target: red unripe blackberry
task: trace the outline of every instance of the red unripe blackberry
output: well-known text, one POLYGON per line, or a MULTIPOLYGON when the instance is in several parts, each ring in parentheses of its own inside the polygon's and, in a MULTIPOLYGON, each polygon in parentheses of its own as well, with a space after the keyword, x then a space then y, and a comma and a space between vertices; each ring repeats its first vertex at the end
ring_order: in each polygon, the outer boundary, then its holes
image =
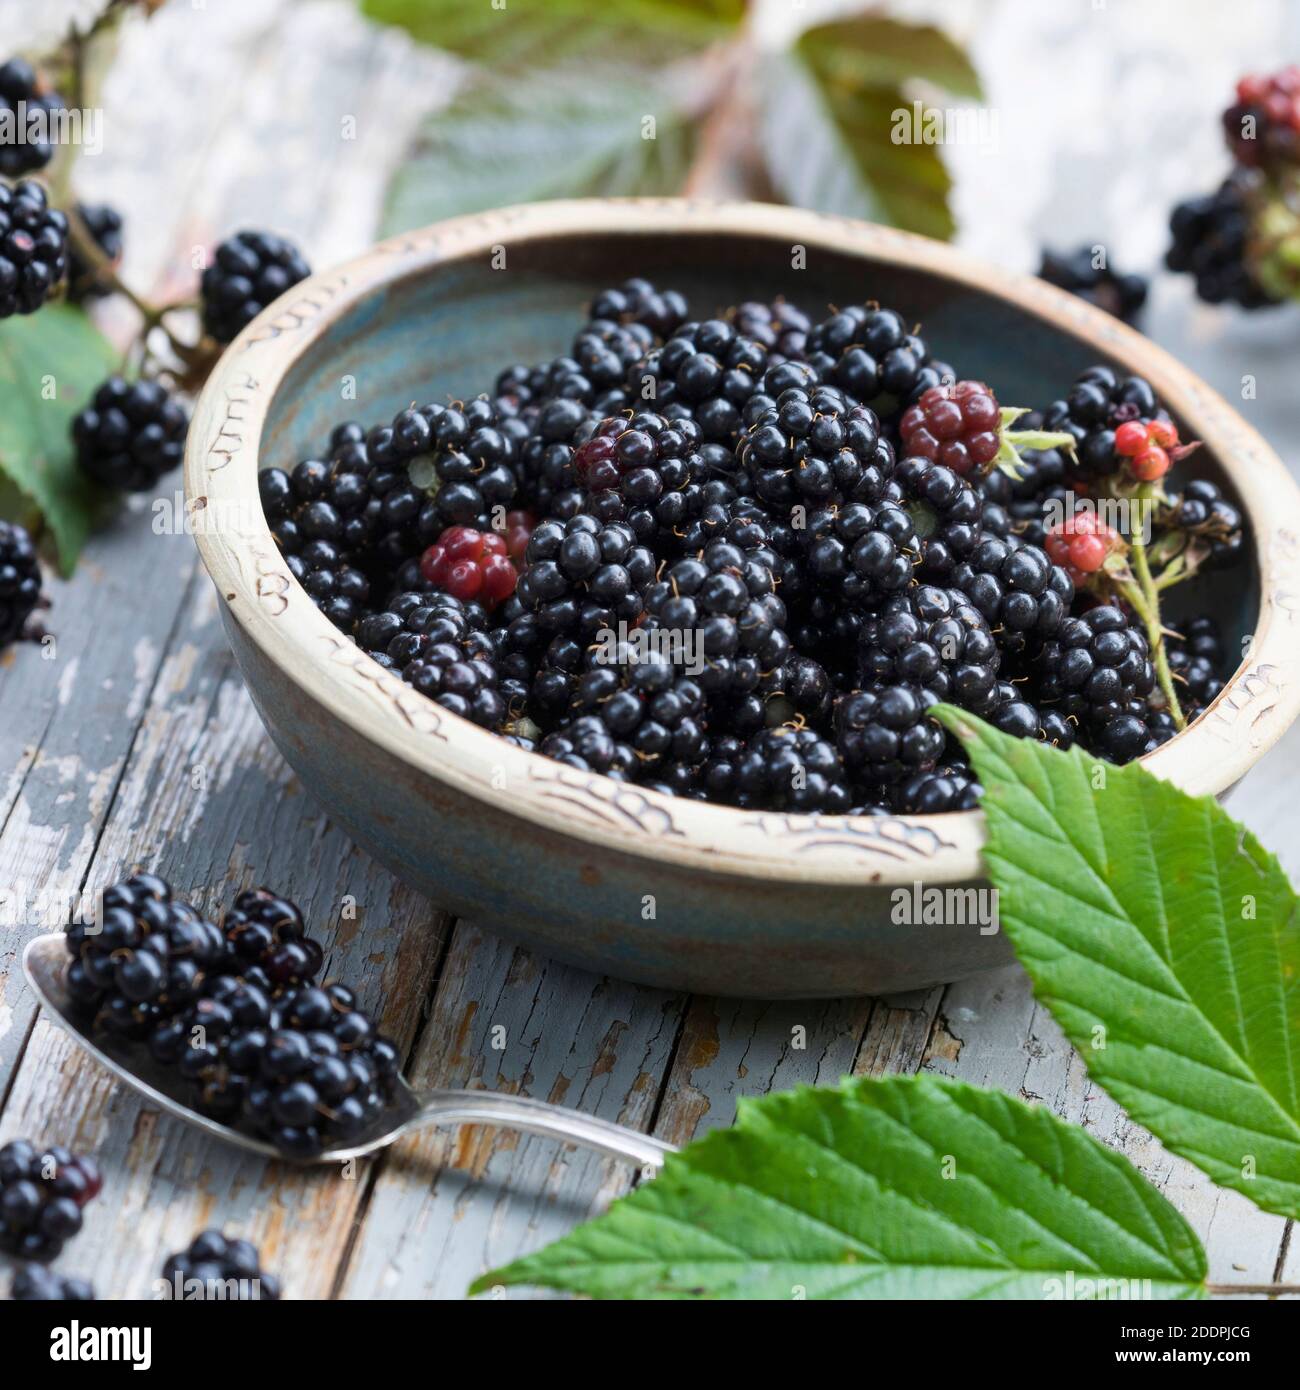
POLYGON ((1294 161, 1300 149, 1300 67, 1291 65, 1273 74, 1248 74, 1240 79, 1236 88, 1236 101, 1225 110, 1222 120, 1227 144, 1238 163, 1251 167, 1294 161))
POLYGON ((1000 408, 992 390, 982 383, 968 380, 931 387, 900 417, 899 430, 907 454, 933 460, 960 475, 987 472, 999 450, 1000 408))
POLYGON ((465 602, 476 600, 489 611, 515 591, 518 573, 507 553, 508 540, 497 532, 486 532, 463 526, 454 526, 444 530, 436 543, 425 551, 420 562, 420 574, 432 585, 465 602))
POLYGON ((1117 532, 1092 511, 1082 511, 1054 526, 1046 537, 1044 547, 1051 562, 1062 567, 1076 584, 1083 585, 1091 575, 1101 570, 1107 558, 1122 549, 1124 542, 1117 532))

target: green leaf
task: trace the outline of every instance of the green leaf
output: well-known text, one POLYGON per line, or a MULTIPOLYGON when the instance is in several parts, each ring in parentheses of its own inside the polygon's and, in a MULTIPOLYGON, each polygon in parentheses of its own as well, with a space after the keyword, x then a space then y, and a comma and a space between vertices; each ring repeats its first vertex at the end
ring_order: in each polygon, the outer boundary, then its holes
POLYGON ((77 467, 69 431, 72 417, 115 365, 114 351, 82 311, 65 305, 49 305, 30 316, 16 316, 0 322, 0 398, 6 403, 0 411, 0 472, 37 507, 54 534, 63 573, 70 574, 105 495, 86 480, 77 467))
POLYGON ((1300 1217, 1300 940, 1296 896, 1274 856, 1208 797, 1192 798, 1135 764, 1114 768, 1076 749, 1066 753, 999 733, 966 713, 945 706, 936 713, 965 745, 980 776, 988 828, 985 863, 999 894, 1000 919, 1041 997, 1102 1086, 1172 1151, 1190 1160, 1219 1184, 1236 1189, 1269 1211, 1300 1217))
POLYGON ((937 144, 913 136, 913 106, 903 86, 916 80, 978 99, 979 79, 964 54, 942 31, 926 26, 910 26, 888 18, 866 16, 813 28, 802 35, 792 52, 769 58, 764 77, 764 145, 773 184, 788 202, 830 213, 869 219, 945 239, 956 229, 948 204, 951 181, 937 144))
POLYGON ((652 195, 677 191, 689 164, 694 137, 690 122, 664 95, 631 71, 605 74, 609 80, 593 84, 588 74, 568 70, 471 84, 449 109, 432 117, 424 127, 411 159, 399 172, 389 192, 383 227, 390 234, 459 214, 533 200, 581 196, 652 195))
POLYGON ((402 27, 418 40, 465 57, 489 63, 494 70, 583 61, 634 48, 644 62, 658 63, 713 42, 738 26, 744 17, 744 0, 607 0, 595 7, 586 0, 509 0, 505 7, 496 7, 488 0, 363 0, 362 11, 372 19, 402 27))
POLYGON ((740 1103, 736 1128, 711 1133, 670 1158, 660 1176, 613 1204, 607 1212, 544 1249, 478 1279, 471 1293, 502 1284, 535 1284, 603 1298, 1022 1298, 1117 1296, 1116 1280, 1151 1281, 1123 1287, 1128 1296, 1202 1298, 1205 1254, 1182 1217, 1124 1158, 1050 1113, 999 1093, 927 1076, 843 1080, 839 1088, 805 1088, 740 1103))

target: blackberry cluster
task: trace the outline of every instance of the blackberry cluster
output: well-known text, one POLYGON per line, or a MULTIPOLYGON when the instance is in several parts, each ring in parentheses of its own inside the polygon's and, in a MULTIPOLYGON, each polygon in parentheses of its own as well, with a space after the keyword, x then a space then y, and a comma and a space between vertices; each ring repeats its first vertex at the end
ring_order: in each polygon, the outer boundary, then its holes
POLYGON ((12 179, 44 168, 54 156, 54 145, 47 137, 49 116, 63 109, 64 103, 58 95, 46 89, 32 66, 22 58, 13 58, 0 65, 0 129, 13 132, 14 138, 0 142, 0 176, 12 179), (20 122, 20 113, 26 117, 20 122))
POLYGON ((246 230, 237 233, 218 245, 211 264, 202 274, 200 287, 205 331, 220 343, 229 343, 267 306, 293 286, 310 276, 310 268, 295 245, 286 239, 267 232, 246 230))
POLYGON ((42 1266, 29 1264, 24 1266, 14 1275, 10 1296, 13 1301, 76 1302, 95 1301, 95 1291, 90 1282, 83 1279, 61 1275, 42 1266))
POLYGON ((155 1063, 175 1070, 196 1108, 227 1123, 245 1125, 290 1157, 310 1158, 332 1143, 354 1140, 375 1123, 391 1095, 399 1070, 399 1057, 344 985, 317 981, 325 963, 323 949, 307 932, 300 910, 291 901, 265 887, 241 892, 218 927, 175 898, 169 885, 155 875, 139 874, 104 891, 97 923, 68 928, 67 990, 97 1031, 146 1046, 155 1063))
POLYGON ((1206 563, 1215 567, 1228 567, 1240 559, 1244 545, 1244 522, 1240 510, 1225 498, 1220 488, 1209 480, 1194 480, 1187 483, 1181 493, 1172 498, 1166 515, 1162 518, 1167 525, 1201 542, 1206 548, 1206 563))
POLYGON ((1291 65, 1273 74, 1248 74, 1238 81, 1234 101, 1223 113, 1222 122, 1226 141, 1237 163, 1246 167, 1294 164, 1300 157, 1300 67, 1291 65))
MULTIPOLYGON (((1122 470, 1156 489, 1164 536, 1178 529, 1225 561, 1241 542, 1240 516, 1202 483, 1166 493, 1159 479, 1186 452, 1148 382, 1094 366, 1049 409, 1016 419, 1016 428, 1067 434, 1075 447, 1025 451, 1015 477, 999 470, 1016 441, 992 387, 954 373, 896 311, 871 304, 833 311, 817 324, 786 300, 751 301, 693 318, 683 296, 639 278, 598 294, 563 355, 503 371, 489 396, 406 409, 381 428, 341 424, 318 460, 263 474, 263 507, 291 569, 329 616, 386 670, 458 715, 571 768, 686 797, 791 813, 926 814, 970 807, 980 788, 930 710, 936 700, 955 701, 1010 734, 1129 758, 1170 736, 1143 633, 1125 610, 1093 607, 1098 538, 1055 528, 1073 493, 1122 470)), ((1181 664, 1187 684, 1206 688, 1202 662, 1181 664)))
POLYGON ((89 405, 74 417, 71 427, 79 467, 92 481, 106 488, 136 492, 152 490, 163 476, 181 464, 189 420, 182 404, 156 381, 142 380, 129 384, 118 376, 112 376, 98 387, 89 405))
POLYGON ((1042 279, 1070 292, 1127 323, 1135 323, 1148 295, 1148 283, 1142 275, 1118 273, 1106 262, 1099 266, 1095 264, 1097 258, 1092 245, 1085 245, 1070 253, 1060 253, 1044 248, 1038 274, 1042 279))
POLYGON ((1250 197, 1255 177, 1242 171, 1235 171, 1212 193, 1180 202, 1170 216, 1171 244, 1164 259, 1168 269, 1193 276, 1198 297, 1210 304, 1234 303, 1246 310, 1255 310, 1279 303, 1257 280, 1248 263, 1251 222, 1250 197))
POLYGON ((68 272, 68 225, 66 217, 60 210, 50 208, 44 188, 36 181, 23 181, 11 186, 0 183, 0 321, 15 314, 30 314, 39 309, 52 295, 68 272))
MULTIPOLYGON (((120 263, 123 253, 123 218, 119 212, 107 204, 77 204, 76 212, 96 245, 111 265, 115 267, 120 263)), ((107 294, 110 289, 97 276, 93 268, 78 255, 75 246, 70 246, 67 297, 71 302, 78 303, 107 294)))
POLYGON ((41 598, 41 575, 36 549, 27 531, 16 523, 0 521, 0 649, 22 636, 26 623, 41 598))
POLYGON ((60 1145, 43 1148, 20 1138, 0 1147, 0 1251, 28 1260, 47 1263, 59 1255, 65 1242, 81 1230, 83 1208, 101 1192, 102 1180, 95 1160, 75 1154, 60 1145))
POLYGON ((171 1286, 173 1297, 188 1300, 259 1301, 279 1301, 281 1291, 279 1281, 262 1270, 260 1253, 248 1240, 227 1237, 220 1230, 207 1230, 197 1236, 186 1249, 170 1256, 164 1264, 161 1277, 171 1286))
POLYGON ((1198 713, 1212 703, 1226 682, 1225 655, 1217 624, 1210 616, 1199 615, 1180 622, 1166 622, 1166 628, 1173 634, 1167 649, 1167 657, 1172 674, 1179 687, 1179 701, 1187 715, 1198 713))

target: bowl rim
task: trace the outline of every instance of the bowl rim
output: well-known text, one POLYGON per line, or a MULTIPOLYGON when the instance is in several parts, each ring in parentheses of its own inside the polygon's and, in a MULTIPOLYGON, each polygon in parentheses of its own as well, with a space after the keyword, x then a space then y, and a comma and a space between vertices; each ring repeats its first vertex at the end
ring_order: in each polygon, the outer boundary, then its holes
POLYGON ((301 356, 364 297, 445 263, 490 256, 503 244, 607 234, 730 235, 846 255, 928 273, 969 287, 1044 320, 1150 381, 1167 407, 1211 449, 1234 484, 1250 524, 1259 572, 1260 607, 1252 642, 1222 693, 1194 725, 1142 760, 1151 771, 1198 795, 1224 792, 1277 741, 1300 709, 1300 683, 1293 678, 1300 651, 1300 490, 1270 446, 1214 391, 1163 349, 1102 311, 1034 277, 1001 269, 944 243, 870 223, 777 205, 676 198, 574 200, 527 204, 451 219, 388 240, 291 288, 248 325, 222 355, 195 406, 184 457, 187 521, 218 594, 242 632, 306 696, 320 699, 361 737, 454 790, 597 847, 687 868, 814 885, 894 885, 979 879, 985 816, 977 810, 935 816, 849 817, 761 813, 680 798, 585 773, 522 749, 425 699, 364 654, 321 613, 284 564, 261 509, 257 483, 262 438, 272 400, 301 356))

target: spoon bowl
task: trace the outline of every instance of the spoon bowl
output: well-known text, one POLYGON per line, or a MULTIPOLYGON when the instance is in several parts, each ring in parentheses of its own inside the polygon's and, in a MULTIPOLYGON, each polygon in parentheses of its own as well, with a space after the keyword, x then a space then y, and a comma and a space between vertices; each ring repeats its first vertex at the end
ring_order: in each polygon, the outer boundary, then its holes
POLYGON ((335 1164, 371 1155, 421 1127, 443 1124, 489 1124, 548 1136, 630 1161, 649 1174, 657 1171, 674 1146, 624 1126, 524 1096, 450 1089, 417 1092, 400 1076, 388 1106, 371 1129, 353 1141, 307 1158, 286 1155, 259 1136, 200 1113, 184 1101, 182 1084, 141 1047, 89 1033, 66 987, 68 955, 64 933, 50 933, 33 938, 24 949, 22 964, 25 977, 51 1019, 99 1063, 159 1109, 219 1140, 268 1158, 307 1164, 335 1164))

